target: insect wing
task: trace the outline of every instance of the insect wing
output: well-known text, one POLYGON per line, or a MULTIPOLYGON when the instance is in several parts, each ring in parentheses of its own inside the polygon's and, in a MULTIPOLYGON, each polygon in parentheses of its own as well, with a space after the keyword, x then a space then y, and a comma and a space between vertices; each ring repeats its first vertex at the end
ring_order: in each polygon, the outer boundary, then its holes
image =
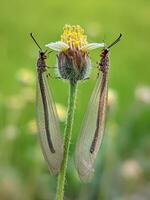
POLYGON ((48 85, 47 80, 46 73, 44 72, 43 71, 42 76, 44 85, 46 101, 47 101, 48 117, 49 118, 48 122, 51 140, 52 143, 54 148, 55 152, 51 152, 51 150, 50 150, 47 138, 47 135, 45 127, 45 119, 43 105, 42 98, 40 90, 39 80, 37 78, 37 92, 36 97, 37 103, 36 101, 37 115, 37 125, 39 134, 40 142, 45 159, 47 162, 51 173, 54 175, 58 174, 63 158, 63 140, 60 131, 59 127, 59 123, 57 114, 54 102, 52 96, 52 94, 48 85))
POLYGON ((89 180, 91 177, 94 171, 94 166, 97 155, 98 152, 102 141, 104 131, 105 119, 105 115, 107 103, 107 77, 108 79, 107 74, 103 74, 101 82, 99 77, 98 79, 91 97, 90 100, 87 111, 85 115, 80 135, 76 146, 75 157, 75 163, 80 179, 85 182, 89 180), (95 143, 94 141, 95 135, 96 133, 96 128, 97 130, 97 135, 95 143))

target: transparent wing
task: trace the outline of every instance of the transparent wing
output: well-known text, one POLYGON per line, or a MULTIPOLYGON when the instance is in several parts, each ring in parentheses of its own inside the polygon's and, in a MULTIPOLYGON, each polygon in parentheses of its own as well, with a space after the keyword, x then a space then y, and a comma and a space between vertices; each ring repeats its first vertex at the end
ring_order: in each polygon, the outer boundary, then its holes
POLYGON ((54 148, 55 152, 52 152, 50 149, 48 142, 46 130, 45 125, 45 119, 43 106, 42 95, 41 97, 40 87, 38 79, 37 80, 36 100, 37 102, 36 101, 37 114, 36 112, 37 118, 37 124, 39 135, 41 145, 44 157, 47 162, 51 173, 54 175, 58 174, 61 164, 63 157, 63 140, 60 131, 59 127, 59 123, 57 114, 55 106, 50 89, 48 86, 47 79, 45 72, 42 75, 45 90, 46 102, 47 100, 48 118, 48 123, 51 140, 52 144, 54 148))
POLYGON ((108 75, 103 73, 102 77, 101 82, 99 77, 98 79, 93 92, 89 103, 87 112, 86 112, 82 127, 80 137, 79 135, 78 141, 76 146, 75 157, 75 163, 80 179, 85 182, 89 180, 94 171, 94 166, 97 155, 98 152, 102 141, 104 131, 105 119, 105 115, 107 103, 107 83, 108 75))

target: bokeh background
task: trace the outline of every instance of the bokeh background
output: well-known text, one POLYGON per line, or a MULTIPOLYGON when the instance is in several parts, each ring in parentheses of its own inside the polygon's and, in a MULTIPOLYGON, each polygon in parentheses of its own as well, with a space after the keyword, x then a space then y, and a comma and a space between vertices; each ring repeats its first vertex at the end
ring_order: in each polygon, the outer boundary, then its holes
MULTIPOLYGON (((35 82, 36 70, 35 65, 38 54, 38 50, 29 36, 29 32, 34 32, 40 44, 43 48, 46 43, 59 40, 64 24, 79 24, 84 28, 90 42, 100 42, 104 41, 109 44, 117 37, 119 33, 123 34, 122 41, 112 48, 110 57, 111 61, 109 85, 109 105, 105 135, 103 145, 97 159, 95 175, 90 183, 86 184, 80 182, 74 164, 74 149, 81 124, 91 93, 95 83, 97 74, 96 63, 99 59, 100 50, 93 50, 91 53, 93 68, 90 80, 79 83, 75 117, 73 128, 73 135, 66 183, 65 200, 72 200, 148 200, 150 196, 150 100, 150 0, 128 0, 124 1, 116 0, 105 1, 91 0, 81 1, 57 0, 53 1, 49 0, 41 1, 17 0, 7 1, 1 1, 0 5, 0 200, 52 200, 55 198, 56 186, 56 177, 50 176, 47 166, 43 158, 39 144, 35 121, 35 82)), ((62 132, 64 131, 65 117, 68 94, 68 83, 60 80, 49 79, 58 110, 62 132)), ((49 66, 55 66, 55 53, 49 57, 47 62, 49 66)), ((54 75, 54 70, 50 68, 50 73, 54 75)))

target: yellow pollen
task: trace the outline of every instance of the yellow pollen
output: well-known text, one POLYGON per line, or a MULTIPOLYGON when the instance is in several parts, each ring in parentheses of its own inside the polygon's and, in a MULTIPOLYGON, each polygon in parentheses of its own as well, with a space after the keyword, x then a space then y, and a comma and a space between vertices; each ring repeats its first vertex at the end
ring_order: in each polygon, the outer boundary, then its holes
POLYGON ((63 34, 61 36, 61 41, 65 42, 67 44, 72 48, 80 48, 80 47, 85 45, 89 42, 87 42, 87 37, 88 36, 84 35, 84 29, 82 28, 78 25, 65 25, 63 34))

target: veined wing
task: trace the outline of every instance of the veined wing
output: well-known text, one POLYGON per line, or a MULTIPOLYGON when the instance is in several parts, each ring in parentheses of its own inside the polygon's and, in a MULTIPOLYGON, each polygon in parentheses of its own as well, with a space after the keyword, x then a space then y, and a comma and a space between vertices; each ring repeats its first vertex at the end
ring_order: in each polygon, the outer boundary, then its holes
POLYGON ((82 181, 88 181, 93 173, 94 171, 94 166, 97 155, 98 152, 102 141, 104 130, 105 121, 105 117, 107 102, 107 92, 108 94, 107 83, 108 76, 107 72, 102 74, 102 79, 98 78, 96 85, 93 92, 89 103, 87 112, 86 112, 81 131, 76 147, 75 156, 75 163, 79 176, 82 181))
POLYGON ((55 106, 50 89, 48 86, 46 74, 44 71, 41 75, 40 73, 42 83, 40 82, 38 76, 37 83, 37 92, 36 96, 37 103, 36 101, 37 115, 37 124, 40 140, 41 145, 44 157, 48 164, 51 173, 55 175, 58 173, 63 159, 63 140, 60 131, 58 118, 55 106), (43 94, 41 91, 41 84, 44 84, 43 85, 44 92, 43 94), (41 95, 45 95, 44 100, 44 104, 43 101, 43 96, 41 95), (44 107, 45 105, 46 109, 45 111, 44 107))

